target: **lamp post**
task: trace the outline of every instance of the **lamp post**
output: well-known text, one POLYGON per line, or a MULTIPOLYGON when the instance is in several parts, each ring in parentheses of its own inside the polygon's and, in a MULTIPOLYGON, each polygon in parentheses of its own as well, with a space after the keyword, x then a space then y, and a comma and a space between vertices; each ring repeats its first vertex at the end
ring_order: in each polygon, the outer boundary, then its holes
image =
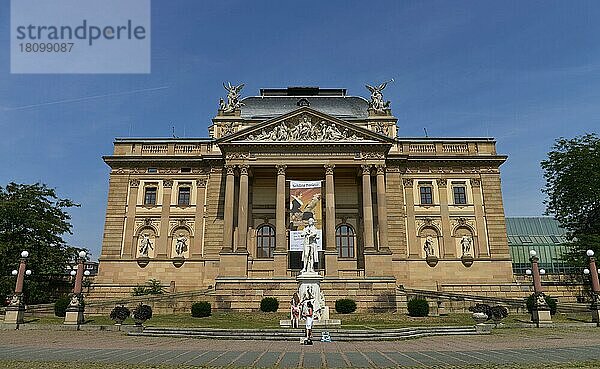
POLYGON ((16 325, 24 323, 25 301, 24 303, 23 290, 24 280, 25 276, 30 276, 33 271, 26 269, 27 263, 27 259, 29 256, 29 252, 25 250, 21 252, 20 262, 18 270, 13 270, 11 274, 17 277, 16 281, 15 290, 10 302, 6 309, 6 312, 4 322, 8 324, 16 324, 16 325))
POLYGON ((589 268, 584 269, 584 275, 590 275, 592 284, 592 302, 590 308, 592 311, 592 321, 596 323, 597 326, 600 326, 600 291, 599 270, 597 269, 593 250, 587 250, 586 254, 589 258, 589 268))
POLYGON ((84 304, 82 290, 82 282, 84 274, 84 264, 86 259, 87 253, 83 250, 79 252, 77 260, 77 269, 70 272, 70 274, 75 276, 75 283, 69 304, 66 313, 64 323, 68 325, 82 324, 84 321, 84 304))
POLYGON ((534 302, 531 314, 532 314, 532 320, 538 328, 543 325, 547 325, 552 324, 550 309, 545 300, 545 296, 542 289, 541 279, 541 275, 545 274, 545 270, 539 268, 539 258, 535 250, 530 250, 531 270, 526 272, 528 275, 532 275, 533 279, 534 295, 534 302))

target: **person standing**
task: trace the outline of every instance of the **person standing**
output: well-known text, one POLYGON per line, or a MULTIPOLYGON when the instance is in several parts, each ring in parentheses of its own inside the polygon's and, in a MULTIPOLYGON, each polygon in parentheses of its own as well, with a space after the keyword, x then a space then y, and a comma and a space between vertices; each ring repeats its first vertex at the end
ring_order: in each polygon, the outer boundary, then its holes
POLYGON ((312 336, 313 314, 313 306, 311 302, 310 301, 306 303, 306 308, 304 316, 306 320, 306 333, 305 344, 312 345, 312 336))

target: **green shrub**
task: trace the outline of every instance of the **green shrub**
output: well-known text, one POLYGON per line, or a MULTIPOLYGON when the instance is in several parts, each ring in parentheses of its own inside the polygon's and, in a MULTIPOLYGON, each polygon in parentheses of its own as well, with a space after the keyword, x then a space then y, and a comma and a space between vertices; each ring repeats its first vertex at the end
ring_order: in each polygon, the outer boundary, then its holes
POLYGON ((135 320, 137 320, 144 321, 150 319, 152 316, 152 309, 149 305, 145 305, 141 303, 133 310, 132 315, 135 320))
POLYGON ((420 298, 413 298, 407 302, 408 315, 414 317, 424 317, 428 316, 429 312, 429 305, 426 299, 420 298))
POLYGON ((261 311, 266 312, 275 312, 278 310, 279 304, 278 300, 276 298, 272 297, 266 297, 261 300, 260 309, 261 311))
POLYGON ((336 312, 342 314, 346 314, 354 312, 356 309, 356 303, 354 300, 350 299, 340 299, 335 301, 335 308, 336 312))
POLYGON ((65 317, 67 308, 70 302, 70 298, 66 296, 60 298, 55 302, 54 307, 54 312, 57 317, 65 317))
POLYGON ((135 296, 150 295, 156 295, 164 293, 163 289, 159 280, 155 279, 149 279, 145 285, 139 285, 133 288, 132 294, 135 296))
MULTIPOLYGON (((545 301, 548 306, 550 310, 550 315, 555 315, 557 311, 557 303, 556 299, 555 299, 550 296, 543 294, 544 296, 545 301)), ((535 300, 535 293, 529 296, 526 300, 526 306, 529 313, 531 313, 533 309, 535 300)))
POLYGON ((115 306, 112 310, 110 314, 110 319, 114 321, 121 321, 121 322, 128 318, 130 315, 130 310, 126 307, 122 305, 120 306, 115 306))
POLYGON ((191 311, 192 317, 206 317, 211 316, 211 305, 209 302, 201 301, 203 302, 199 302, 192 304, 191 311))

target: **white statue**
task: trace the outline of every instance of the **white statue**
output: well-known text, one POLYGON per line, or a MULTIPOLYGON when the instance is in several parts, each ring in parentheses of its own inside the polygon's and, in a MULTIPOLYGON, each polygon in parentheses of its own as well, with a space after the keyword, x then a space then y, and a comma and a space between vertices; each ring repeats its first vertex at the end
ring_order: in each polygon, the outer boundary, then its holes
POLYGON ((371 92, 371 99, 369 104, 370 108, 371 108, 378 112, 383 113, 387 109, 388 109, 390 105, 390 101, 384 101, 382 92, 390 81, 383 83, 376 87, 371 86, 366 84, 366 88, 371 92))
POLYGON ((220 99, 219 105, 221 110, 226 113, 230 113, 241 107, 244 103, 241 103, 239 94, 244 86, 244 83, 238 86, 232 85, 228 81, 227 85, 223 82, 223 86, 228 92, 227 97, 227 101, 228 102, 224 103, 223 99, 220 99))
POLYGON ((426 257, 433 256, 434 256, 434 253, 433 240, 432 236, 427 236, 424 245, 424 249, 426 257))
POLYGON ((188 248, 187 243, 187 238, 184 233, 179 233, 179 237, 176 239, 176 243, 175 250, 178 256, 182 255, 186 252, 188 248))
POLYGON ((314 273, 314 263, 318 262, 317 243, 318 235, 318 231, 315 225, 315 221, 312 217, 308 221, 308 226, 305 227, 302 232, 303 242, 303 249, 302 254, 303 268, 301 273, 314 273))
POLYGON ((139 252, 141 257, 142 256, 147 257, 150 249, 153 249, 152 243, 150 238, 149 237, 149 233, 144 233, 143 236, 142 240, 140 242, 140 247, 139 252))
POLYGON ((462 249, 462 254, 465 255, 470 255, 471 253, 471 246, 472 244, 471 237, 464 235, 460 241, 462 249))

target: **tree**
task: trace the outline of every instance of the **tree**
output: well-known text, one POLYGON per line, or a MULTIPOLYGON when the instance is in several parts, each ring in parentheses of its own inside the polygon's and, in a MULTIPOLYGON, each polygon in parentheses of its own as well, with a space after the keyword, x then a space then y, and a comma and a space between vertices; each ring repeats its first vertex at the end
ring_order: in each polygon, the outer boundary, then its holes
POLYGON ((585 250, 593 249, 596 253, 600 253, 600 139, 597 134, 586 134, 572 139, 558 138, 555 143, 546 160, 541 162, 546 182, 544 190, 548 197, 545 202, 547 206, 546 214, 552 215, 567 232, 571 249, 570 260, 582 263, 585 259, 585 250))
POLYGON ((70 200, 59 198, 54 189, 38 183, 30 185, 24 184, 9 183, 6 187, 0 187, 0 292, 4 296, 11 293, 14 286, 14 277, 8 277, 10 271, 18 266, 21 250, 28 250, 30 254, 27 267, 34 272, 32 276, 27 278, 25 289, 26 298, 28 303, 48 302, 52 294, 64 279, 65 266, 74 259, 79 249, 69 246, 62 237, 66 234, 71 234, 70 215, 64 210, 72 207, 79 206, 70 200))

